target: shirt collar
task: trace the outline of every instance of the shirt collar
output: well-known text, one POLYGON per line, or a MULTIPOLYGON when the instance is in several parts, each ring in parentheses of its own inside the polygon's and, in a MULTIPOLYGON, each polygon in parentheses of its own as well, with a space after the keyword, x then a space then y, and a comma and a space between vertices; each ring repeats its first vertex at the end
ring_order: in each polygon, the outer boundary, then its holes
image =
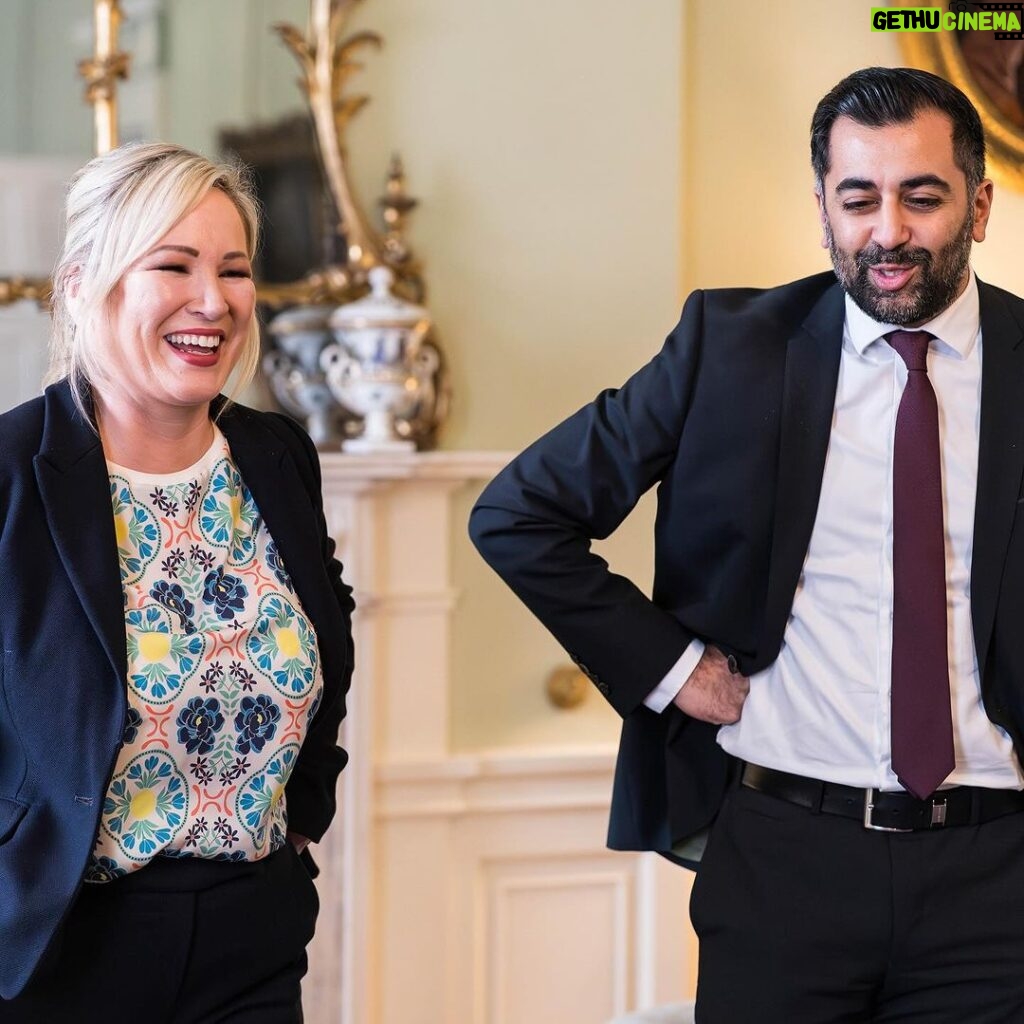
MULTIPOLYGON (((971 268, 968 284, 954 302, 930 321, 915 329, 928 331, 952 350, 961 358, 967 358, 975 344, 980 327, 980 307, 976 276, 971 268)), ((905 328, 876 321, 863 311, 847 293, 845 297, 845 325, 850 341, 861 356, 869 346, 880 340, 889 332, 905 328)))

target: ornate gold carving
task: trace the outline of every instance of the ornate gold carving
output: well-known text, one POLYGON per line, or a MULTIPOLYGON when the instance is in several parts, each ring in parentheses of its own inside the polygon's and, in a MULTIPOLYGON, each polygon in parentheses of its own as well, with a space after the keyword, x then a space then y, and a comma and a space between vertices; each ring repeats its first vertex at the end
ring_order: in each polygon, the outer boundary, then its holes
POLYGON ((348 266, 315 272, 302 281, 277 286, 261 285, 257 295, 270 306, 298 302, 349 301, 365 290, 365 273, 375 265, 387 265, 396 273, 397 290, 416 302, 422 301, 425 291, 420 269, 402 235, 406 216, 418 203, 405 193, 404 172, 397 156, 392 159, 385 196, 380 200, 387 232, 380 234, 368 223, 357 200, 348 171, 345 132, 350 121, 365 107, 369 96, 345 93, 349 79, 364 66, 353 58, 364 47, 382 48, 384 40, 373 31, 361 31, 342 38, 346 23, 361 0, 310 0, 310 17, 306 35, 290 24, 278 23, 273 26, 299 64, 303 74, 298 83, 307 98, 326 179, 338 211, 347 249, 348 266))
POLYGON ((351 58, 358 49, 368 46, 379 48, 384 44, 379 34, 367 31, 359 32, 344 39, 339 37, 354 7, 363 0, 311 0, 308 36, 303 36, 296 27, 280 22, 274 27, 299 63, 304 74, 298 83, 307 97, 316 132, 325 173, 345 230, 349 263, 364 270, 385 262, 380 240, 367 223, 356 200, 347 172, 344 133, 349 122, 370 99, 364 95, 345 95, 345 87, 352 74, 363 66, 351 58))
POLYGON ((94 0, 95 50, 93 57, 78 62, 79 73, 86 81, 85 99, 94 107, 95 133, 95 149, 97 154, 105 153, 118 146, 117 97, 117 80, 128 78, 130 55, 118 50, 118 32, 123 16, 118 0, 94 0))
POLYGON ((337 305, 351 300, 354 296, 354 280, 348 269, 340 266, 330 266, 312 272, 298 281, 281 283, 256 282, 257 301, 272 309, 299 304, 328 304, 337 305))
POLYGON ((44 278, 11 277, 13 278, 0 278, 0 306, 8 305, 21 300, 29 300, 34 301, 42 308, 47 307, 52 290, 51 280, 44 278))
MULTIPOLYGON (((405 189, 405 177, 404 168, 399 154, 395 153, 392 157, 389 167, 385 193, 378 201, 385 225, 383 248, 391 265, 396 268, 402 267, 409 276, 419 280, 419 269, 404 238, 405 221, 411 211, 419 205, 418 200, 409 196, 405 189)), ((422 296, 418 296, 414 301, 421 301, 422 296)))

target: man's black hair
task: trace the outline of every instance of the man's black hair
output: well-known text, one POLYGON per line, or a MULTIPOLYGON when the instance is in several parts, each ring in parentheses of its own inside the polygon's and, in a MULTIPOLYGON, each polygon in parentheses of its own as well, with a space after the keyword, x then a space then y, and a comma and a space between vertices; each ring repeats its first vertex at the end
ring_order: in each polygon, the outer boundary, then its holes
POLYGON ((857 71, 842 80, 819 102, 812 118, 811 131, 811 159, 817 185, 820 190, 830 165, 830 133, 838 117, 847 117, 859 124, 874 128, 903 124, 912 120, 923 110, 934 109, 946 114, 952 122, 952 139, 955 163, 966 176, 968 192, 971 196, 985 176, 985 142, 983 128, 977 110, 962 91, 943 79, 926 71, 908 68, 871 67, 857 71))

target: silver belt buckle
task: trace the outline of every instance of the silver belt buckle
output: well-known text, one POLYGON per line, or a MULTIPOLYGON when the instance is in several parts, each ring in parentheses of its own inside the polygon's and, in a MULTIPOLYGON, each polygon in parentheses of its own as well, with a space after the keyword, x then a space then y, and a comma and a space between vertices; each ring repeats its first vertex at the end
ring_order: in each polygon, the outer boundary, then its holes
MULTIPOLYGON (((863 823, 863 827, 868 830, 892 833, 908 833, 914 831, 913 829, 899 828, 880 826, 873 822, 874 796, 876 790, 872 788, 865 789, 863 823)), ((945 818, 945 803, 941 805, 933 805, 933 825, 937 809, 941 811, 941 816, 943 823, 945 818)))

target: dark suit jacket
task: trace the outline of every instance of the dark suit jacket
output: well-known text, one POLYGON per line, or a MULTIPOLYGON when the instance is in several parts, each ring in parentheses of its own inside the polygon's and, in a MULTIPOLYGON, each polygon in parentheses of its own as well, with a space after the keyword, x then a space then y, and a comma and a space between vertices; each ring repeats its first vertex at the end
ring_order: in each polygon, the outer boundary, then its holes
MULTIPOLYGON (((769 290, 733 289, 693 293, 660 353, 619 389, 606 391, 519 455, 485 490, 471 515, 470 532, 481 553, 567 650, 624 719, 612 801, 609 843, 612 848, 666 851, 711 823, 729 777, 729 760, 715 742, 717 727, 686 717, 673 704, 660 716, 641 704, 695 637, 735 655, 745 675, 762 670, 777 657, 814 522, 833 413, 844 320, 843 292, 830 272, 769 290), (653 596, 651 600, 589 550, 591 539, 607 537, 651 486, 658 486, 653 596)), ((1024 749, 1024 394, 1024 301, 1001 290, 979 283, 983 341, 980 445, 971 593, 973 625, 986 711, 1024 749)))
MULTIPOLYGON (((0 416, 0 920, 0 997, 10 999, 25 986, 75 898, 97 831, 103 800, 121 743, 126 712, 126 631, 108 478, 100 440, 76 411, 68 385, 60 382, 40 397, 0 416)), ((309 438, 288 418, 235 405, 218 420, 237 465, 266 522, 318 637, 325 691, 286 789, 289 828, 318 841, 335 812, 335 784, 347 756, 335 743, 352 668, 351 590, 343 583, 323 517, 318 459, 309 438)))

